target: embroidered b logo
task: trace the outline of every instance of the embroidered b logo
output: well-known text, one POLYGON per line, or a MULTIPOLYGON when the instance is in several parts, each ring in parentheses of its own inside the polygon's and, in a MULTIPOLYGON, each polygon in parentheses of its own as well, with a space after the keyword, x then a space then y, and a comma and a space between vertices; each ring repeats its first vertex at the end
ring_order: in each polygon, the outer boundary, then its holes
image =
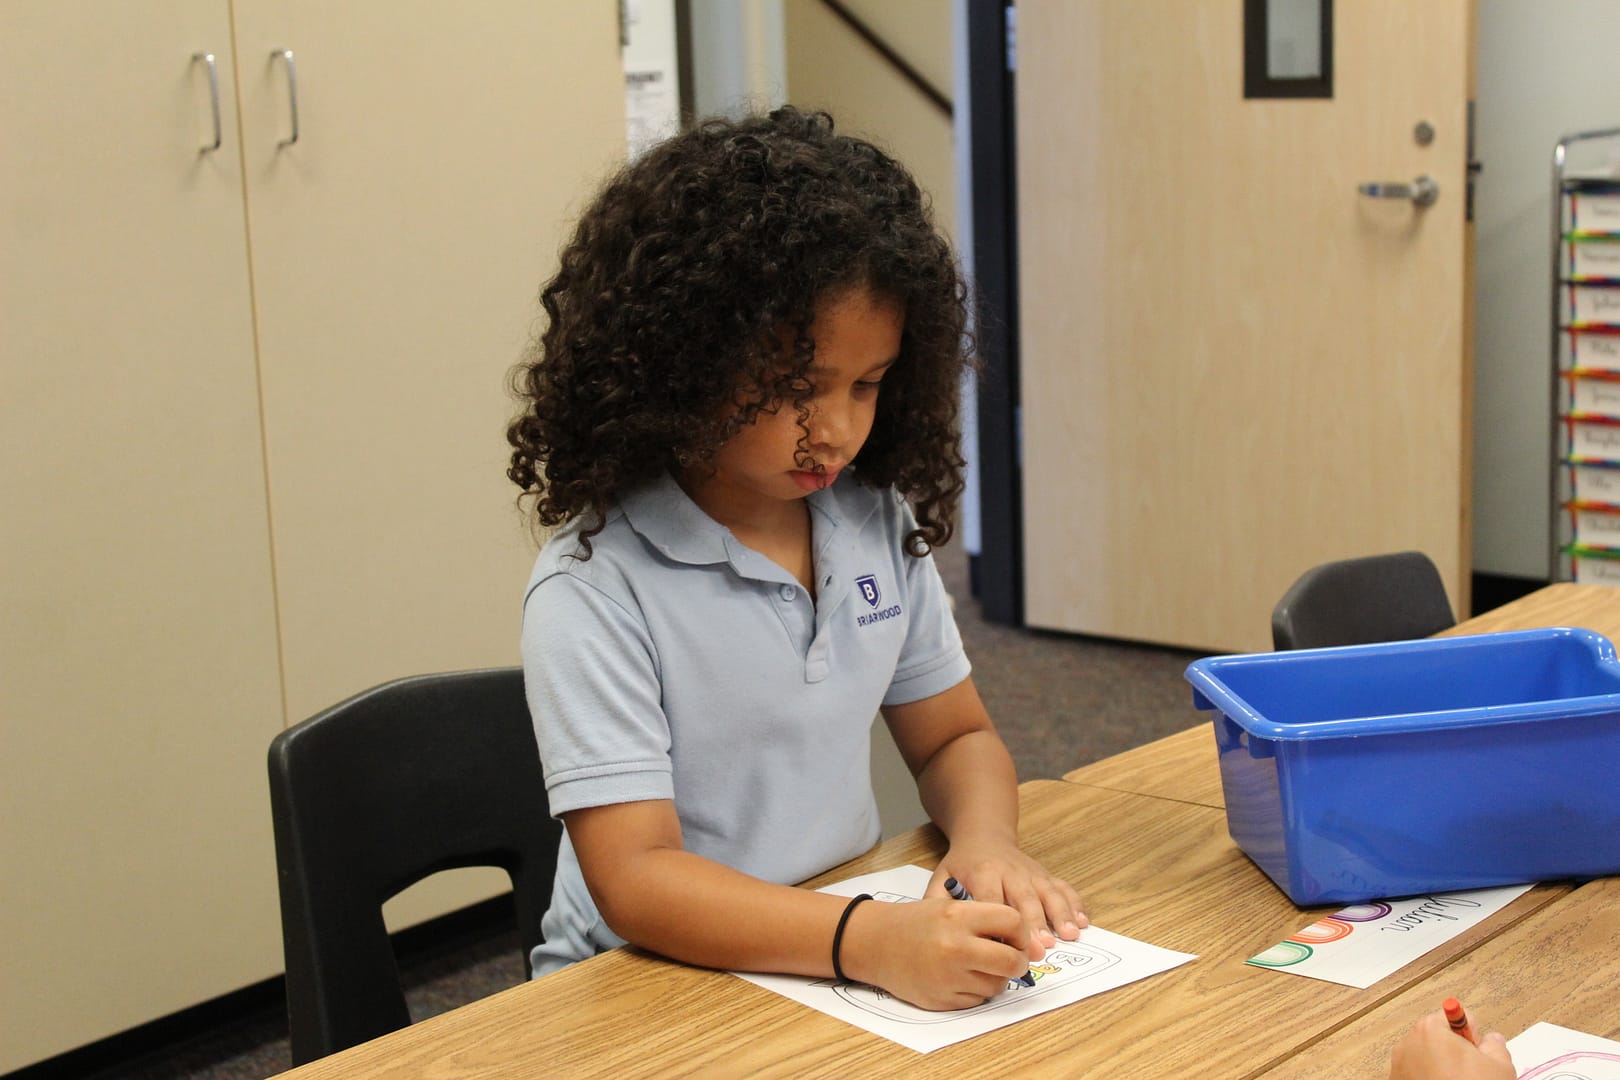
POLYGON ((880 601, 880 592, 875 575, 864 575, 856 579, 856 583, 860 589, 863 597, 870 606, 876 608, 880 601))

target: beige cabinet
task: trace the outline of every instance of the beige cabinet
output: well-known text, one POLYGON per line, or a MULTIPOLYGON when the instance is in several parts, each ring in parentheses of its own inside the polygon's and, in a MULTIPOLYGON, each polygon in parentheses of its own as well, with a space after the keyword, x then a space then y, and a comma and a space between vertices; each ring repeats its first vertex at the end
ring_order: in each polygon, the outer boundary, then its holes
MULTIPOLYGON (((282 959, 263 755, 274 732, 355 691, 400 674, 515 662, 520 590, 533 551, 504 477, 505 374, 532 331, 538 293, 573 213, 623 152, 623 102, 613 6, 511 1, 466 8, 431 3, 174 0, 149 4, 0 0, 0 246, 0 597, 5 609, 0 665, 7 750, 0 758, 0 935, 7 943, 0 999, 9 1034, 0 1044, 0 1071, 20 1067, 278 973, 282 959), (218 92, 218 148, 207 59, 212 53, 218 92)), ((489 886, 473 881, 392 914, 407 922, 472 899, 489 886)))

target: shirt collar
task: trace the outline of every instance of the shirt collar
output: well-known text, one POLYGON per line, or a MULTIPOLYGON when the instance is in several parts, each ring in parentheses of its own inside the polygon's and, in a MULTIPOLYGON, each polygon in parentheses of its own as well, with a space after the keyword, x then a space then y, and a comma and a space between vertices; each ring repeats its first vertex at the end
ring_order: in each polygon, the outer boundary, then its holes
POLYGON ((696 565, 730 562, 726 541, 735 542, 729 530, 717 523, 695 504, 667 471, 651 481, 620 495, 619 503, 631 527, 649 543, 670 558, 696 565))
MULTIPOLYGON (((654 480, 638 486, 620 496, 619 504, 633 530, 665 555, 682 562, 698 565, 732 562, 741 545, 728 529, 708 517, 667 471, 654 480)), ((822 519, 828 537, 845 526, 860 527, 875 510, 878 501, 851 476, 844 476, 828 488, 810 494, 807 499, 814 515, 822 519)))

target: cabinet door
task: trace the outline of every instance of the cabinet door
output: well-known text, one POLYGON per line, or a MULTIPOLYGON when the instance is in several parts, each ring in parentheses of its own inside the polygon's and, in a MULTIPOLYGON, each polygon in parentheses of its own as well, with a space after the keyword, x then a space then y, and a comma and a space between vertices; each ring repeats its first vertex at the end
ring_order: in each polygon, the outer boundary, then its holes
POLYGON ((506 0, 469 6, 393 0, 239 0, 235 5, 249 211, 288 719, 293 723, 359 690, 399 675, 516 663, 521 593, 535 550, 506 478, 504 428, 513 411, 505 379, 534 329, 539 283, 551 273, 569 220, 624 151, 623 88, 614 5, 506 0), (289 69, 296 72, 297 142, 291 142, 293 117, 289 69))
POLYGON ((0 602, 5 628, 0 650, 6 744, 0 759, 0 929, 5 958, 0 986, 0 1071, 8 1071, 277 973, 282 966, 264 754, 282 719, 240 169, 234 123, 229 16, 224 0, 181 0, 135 5, 56 0, 9 0, 0 7, 0 251, 0 602), (214 137, 206 66, 191 59, 198 50, 216 55, 224 130, 219 150, 201 151, 214 137))

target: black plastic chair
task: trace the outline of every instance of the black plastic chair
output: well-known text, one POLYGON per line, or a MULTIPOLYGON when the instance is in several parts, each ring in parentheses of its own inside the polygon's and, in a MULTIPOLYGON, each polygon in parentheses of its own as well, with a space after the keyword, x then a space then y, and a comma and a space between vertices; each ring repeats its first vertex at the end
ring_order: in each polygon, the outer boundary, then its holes
POLYGON ((280 889, 292 1062, 304 1063, 403 1027, 411 1023, 395 957, 382 914, 383 902, 432 873, 464 866, 499 866, 511 875, 526 976, 528 951, 541 940, 540 921, 549 902, 562 826, 549 815, 541 766, 518 667, 409 677, 368 690, 275 736, 269 751, 270 788, 280 889))
POLYGON ((1456 624, 1440 574, 1432 561, 1423 552, 1409 551, 1328 562, 1306 571, 1287 591, 1272 612, 1272 635, 1276 651, 1423 638, 1456 624))

